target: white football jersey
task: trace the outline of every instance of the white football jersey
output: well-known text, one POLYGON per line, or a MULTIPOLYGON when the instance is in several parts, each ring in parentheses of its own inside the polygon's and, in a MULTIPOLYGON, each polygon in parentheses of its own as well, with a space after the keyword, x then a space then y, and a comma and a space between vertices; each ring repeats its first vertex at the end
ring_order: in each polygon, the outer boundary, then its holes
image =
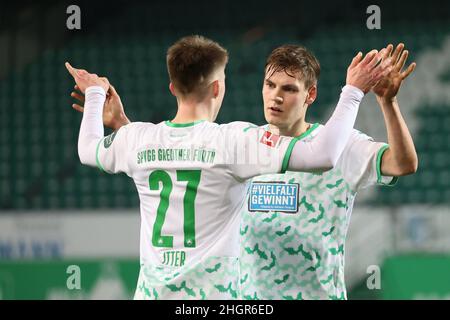
POLYGON ((246 122, 235 122, 223 125, 202 121, 186 124, 176 124, 167 121, 157 124, 137 122, 125 126, 100 141, 97 148, 97 164, 100 169, 109 173, 124 172, 134 180, 140 199, 141 225, 140 238, 140 255, 141 267, 135 299, 231 299, 240 297, 239 288, 239 236, 240 212, 246 196, 247 180, 255 176, 270 173, 277 173, 287 166, 292 149, 291 138, 272 135, 261 128, 246 122))
MULTIPOLYGON (((247 198, 248 202, 243 208, 243 216, 240 234, 241 234, 241 293, 244 299, 347 299, 344 277, 344 263, 345 241, 355 197, 358 190, 373 185, 393 185, 398 178, 381 175, 381 158, 388 145, 384 143, 376 142, 370 137, 357 130, 353 130, 350 139, 336 165, 332 170, 320 173, 287 172, 283 174, 270 174, 253 178, 247 198)), ((324 127, 316 124, 298 138, 302 141, 312 141, 324 127)))

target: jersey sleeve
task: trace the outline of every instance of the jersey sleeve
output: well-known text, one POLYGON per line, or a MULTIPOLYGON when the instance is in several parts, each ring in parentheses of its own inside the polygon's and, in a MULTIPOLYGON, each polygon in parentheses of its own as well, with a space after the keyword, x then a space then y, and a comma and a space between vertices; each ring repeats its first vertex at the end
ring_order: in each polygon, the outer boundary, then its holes
POLYGON ((289 146, 292 150, 292 143, 293 138, 277 135, 265 130, 264 128, 245 122, 237 122, 229 124, 227 136, 233 138, 226 144, 232 147, 229 149, 229 158, 232 170, 235 177, 245 180, 255 176, 272 173, 280 173, 289 160, 289 146))
POLYGON ((389 147, 388 143, 376 142, 371 137, 364 134, 357 130, 354 130, 348 143, 342 155, 341 162, 341 168, 345 178, 349 183, 352 189, 355 191, 374 185, 381 185, 392 186, 396 184, 398 177, 387 176, 381 175, 381 162, 383 154, 389 147))
POLYGON ((96 150, 96 164, 100 170, 111 174, 123 172, 129 174, 129 170, 128 157, 135 143, 135 134, 133 134, 135 127, 133 124, 128 124, 101 139, 98 144, 96 150))

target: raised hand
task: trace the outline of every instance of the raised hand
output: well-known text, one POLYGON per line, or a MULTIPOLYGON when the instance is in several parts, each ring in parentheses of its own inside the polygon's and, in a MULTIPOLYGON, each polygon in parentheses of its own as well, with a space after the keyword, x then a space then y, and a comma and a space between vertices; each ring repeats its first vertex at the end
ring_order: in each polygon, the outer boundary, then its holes
POLYGON ((347 76, 346 83, 354 86, 366 93, 370 91, 377 83, 391 71, 391 59, 388 55, 388 51, 384 48, 379 52, 376 50, 369 51, 363 59, 363 55, 360 51, 353 59, 347 70, 347 76))
POLYGON ((387 49, 389 56, 391 56, 391 71, 383 77, 380 80, 373 88, 372 91, 376 94, 377 98, 388 99, 393 99, 397 94, 403 82, 414 70, 416 66, 415 62, 411 63, 406 69, 407 70, 402 71, 405 65, 409 52, 406 50, 404 50, 404 44, 400 42, 397 46, 394 52, 392 53, 393 49, 393 45, 389 44, 386 49, 387 49))
POLYGON ((78 87, 83 94, 87 88, 91 86, 100 86, 107 92, 109 88, 109 82, 105 81, 104 79, 100 79, 97 74, 92 74, 86 71, 87 70, 73 68, 67 61, 65 65, 68 71, 73 77, 78 87))
MULTIPOLYGON (((125 114, 123 106, 120 97, 113 86, 110 83, 103 110, 103 122, 104 126, 116 130, 122 126, 131 123, 125 114)), ((72 108, 80 112, 84 112, 84 94, 74 91, 70 95, 77 100, 78 100, 78 104, 73 104, 72 108)), ((81 91, 77 84, 74 86, 75 90, 81 91)), ((108 79, 104 77, 99 78, 109 83, 108 79)))

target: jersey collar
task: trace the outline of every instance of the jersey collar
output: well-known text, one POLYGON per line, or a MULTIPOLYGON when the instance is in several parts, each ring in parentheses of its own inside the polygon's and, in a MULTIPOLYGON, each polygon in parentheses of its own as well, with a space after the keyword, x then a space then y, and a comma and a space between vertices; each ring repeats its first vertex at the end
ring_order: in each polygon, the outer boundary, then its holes
POLYGON ((319 123, 315 123, 311 125, 309 129, 300 135, 296 137, 294 137, 298 140, 302 139, 310 135, 319 125, 319 123))
POLYGON ((190 127, 202 122, 206 121, 204 120, 200 120, 188 123, 174 123, 169 120, 165 121, 165 123, 167 126, 177 128, 181 128, 190 127))

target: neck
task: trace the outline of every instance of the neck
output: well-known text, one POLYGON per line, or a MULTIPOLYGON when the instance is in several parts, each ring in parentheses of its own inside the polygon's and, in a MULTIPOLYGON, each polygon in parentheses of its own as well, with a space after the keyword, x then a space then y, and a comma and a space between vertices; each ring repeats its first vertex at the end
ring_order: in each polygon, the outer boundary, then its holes
POLYGON ((175 117, 172 121, 174 123, 188 123, 197 121, 202 120, 206 120, 212 122, 215 120, 215 116, 212 105, 213 104, 202 101, 203 102, 183 101, 179 101, 178 105, 178 109, 177 113, 175 117))
POLYGON ((284 136, 287 136, 296 137, 304 133, 311 127, 311 123, 308 123, 302 119, 295 123, 290 126, 278 126, 270 124, 269 127, 271 132, 284 136))

